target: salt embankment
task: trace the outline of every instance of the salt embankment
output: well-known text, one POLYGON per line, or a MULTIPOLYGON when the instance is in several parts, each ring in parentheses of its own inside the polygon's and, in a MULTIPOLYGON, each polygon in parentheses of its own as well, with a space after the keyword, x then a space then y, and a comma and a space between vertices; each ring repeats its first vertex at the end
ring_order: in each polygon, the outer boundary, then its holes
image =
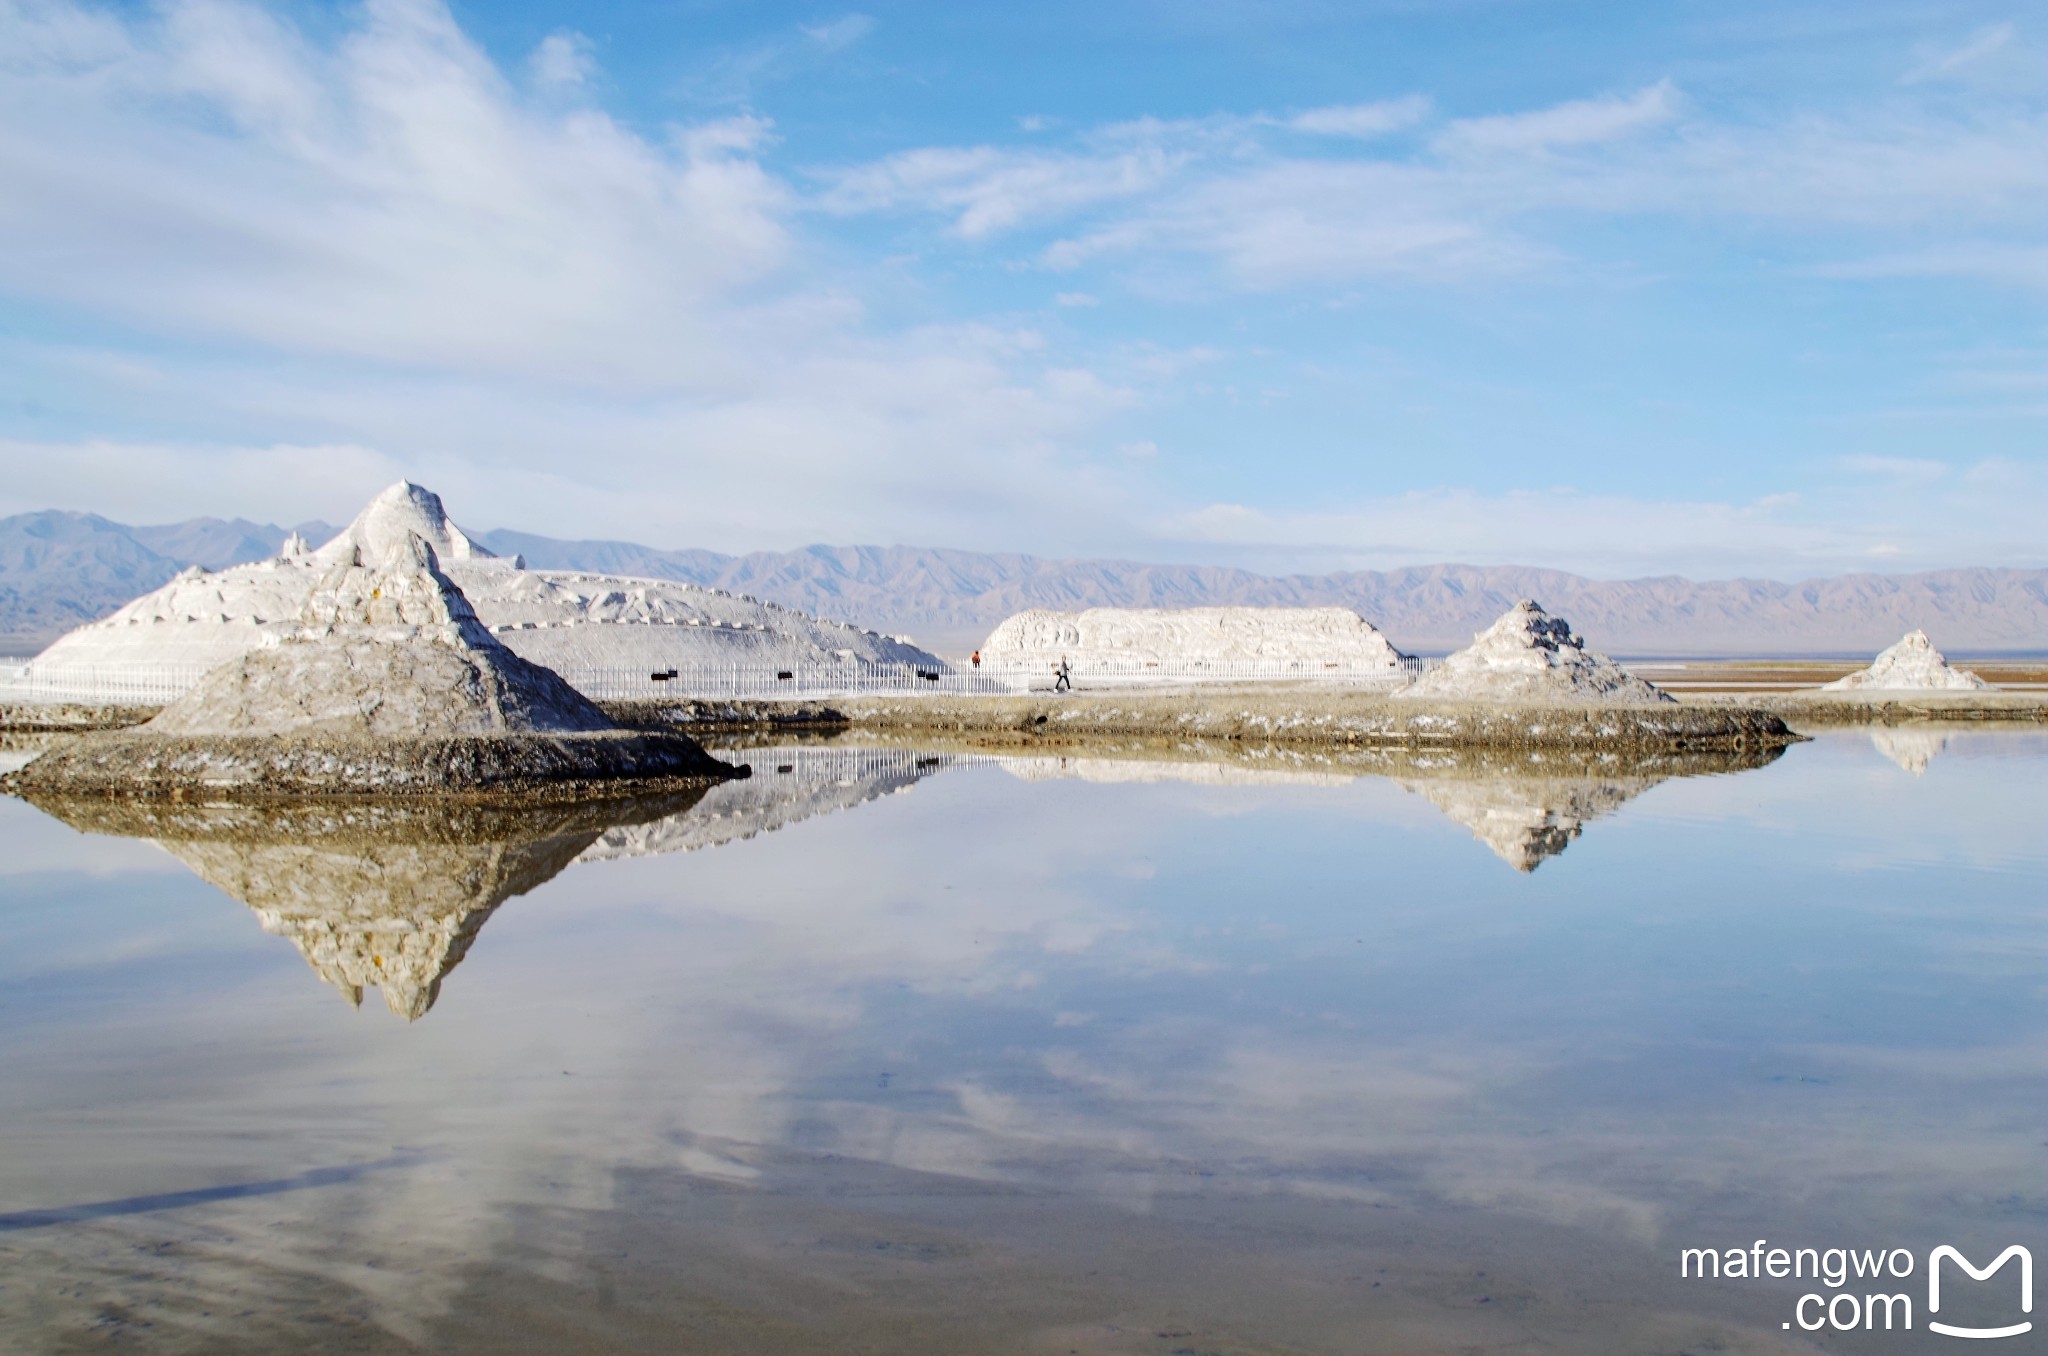
POLYGON ((1741 706, 1662 703, 1632 706, 1494 701, 1421 701, 1364 690, 1337 688, 1237 689, 1161 691, 1122 691, 963 697, 865 695, 832 701, 830 709, 854 729, 969 737, 991 746, 1051 746, 1112 738, 1180 738, 1341 746, 1379 744, 1425 747, 1727 749, 1780 746, 1800 740, 1776 715, 1741 706))
POLYGON ((1404 700, 1489 701, 1541 704, 1561 703, 1635 707, 1674 703, 1675 699, 1601 654, 1589 650, 1564 619, 1551 616, 1536 602, 1524 599, 1473 640, 1472 645, 1454 653, 1395 695, 1404 700))
POLYGON ((1013 614, 994 629, 980 648, 985 662, 998 666, 1046 667, 1064 658, 1083 674, 1090 668, 1207 664, 1301 665, 1399 674, 1404 656, 1369 622, 1348 608, 1206 607, 1179 609, 1104 608, 1070 612, 1035 609, 1013 614))
POLYGON ((625 578, 587 572, 526 569, 521 559, 495 557, 450 520, 438 495, 403 480, 377 495, 338 536, 315 550, 294 539, 272 560, 211 571, 194 566, 148 595, 64 636, 30 662, 31 676, 42 682, 87 690, 113 676, 213 667, 293 628, 298 611, 329 568, 346 557, 379 560, 411 534, 429 543, 445 573, 461 587, 483 626, 520 657, 554 668, 656 671, 692 665, 826 665, 845 662, 898 663, 944 669, 943 661, 908 642, 734 594, 678 582, 625 578))
POLYGON ((1821 686, 1822 692, 1917 692, 1986 690, 1991 686, 1973 672, 1953 668, 1924 632, 1916 629, 1878 655, 1871 666, 1821 686))
POLYGON ((722 779, 736 774, 679 733, 625 730, 553 672, 513 654, 485 629, 426 541, 409 532, 376 564, 365 564, 362 543, 330 557, 289 630, 209 671, 192 690, 140 727, 83 736, 42 756, 8 779, 9 787, 130 795, 188 791, 249 795, 395 795, 445 791, 496 791, 629 779, 722 779))

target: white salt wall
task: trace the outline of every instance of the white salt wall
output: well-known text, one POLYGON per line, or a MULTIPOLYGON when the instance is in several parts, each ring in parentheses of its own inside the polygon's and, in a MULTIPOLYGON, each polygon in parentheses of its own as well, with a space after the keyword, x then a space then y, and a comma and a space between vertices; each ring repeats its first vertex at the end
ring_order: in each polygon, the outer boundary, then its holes
POLYGON ((1180 609, 1097 608, 1078 612, 1028 610, 1002 621, 981 648, 986 662, 1050 664, 1064 656, 1077 667, 1093 661, 1139 662, 1208 661, 1337 664, 1350 668, 1399 669, 1402 656, 1374 626, 1349 609, 1224 607, 1180 609))

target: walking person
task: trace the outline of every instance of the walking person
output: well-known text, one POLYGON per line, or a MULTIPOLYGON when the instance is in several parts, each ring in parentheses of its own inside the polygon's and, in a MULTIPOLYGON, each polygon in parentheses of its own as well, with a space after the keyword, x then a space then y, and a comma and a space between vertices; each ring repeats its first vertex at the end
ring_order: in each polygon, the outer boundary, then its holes
POLYGON ((1056 677, 1054 692, 1072 691, 1071 670, 1066 656, 1063 655, 1055 669, 1056 677))
POLYGON ((978 670, 981 666, 982 662, 981 652, 977 649, 971 654, 971 663, 974 668, 978 670))

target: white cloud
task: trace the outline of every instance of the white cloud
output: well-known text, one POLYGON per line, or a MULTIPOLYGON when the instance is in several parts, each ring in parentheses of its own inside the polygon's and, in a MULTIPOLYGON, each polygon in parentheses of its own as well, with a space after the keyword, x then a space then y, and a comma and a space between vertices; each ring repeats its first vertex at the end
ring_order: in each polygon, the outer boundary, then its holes
MULTIPOLYGON (((548 113, 527 106, 436 3, 380 0, 343 44, 317 51, 259 11, 220 2, 169 6, 162 25, 133 24, 87 61, 30 63, 0 87, 0 176, 9 186, 0 221, 0 284, 15 293, 80 307, 162 332, 379 361, 632 384, 719 365, 725 312, 748 323, 738 291, 771 275, 789 256, 783 191, 727 132, 653 145, 594 110, 548 113)), ((0 47, 20 38, 18 20, 0 15, 0 47)))
MULTIPOLYGON (((201 436, 13 443, 4 493, 18 509, 76 502, 149 519, 228 511, 281 520, 344 514, 401 473, 442 488, 469 522, 744 547, 835 538, 985 541, 1024 518, 1103 533, 1107 505, 1129 501, 1124 459, 1083 453, 1098 422, 1129 406, 1130 393, 1049 355, 1029 331, 965 324, 886 334, 865 326, 859 298, 812 276, 791 224, 794 196, 757 159, 774 137, 767 119, 746 113, 642 135, 592 108, 527 97, 429 0, 376 0, 340 40, 316 45, 259 9, 227 0, 187 0, 125 22, 59 4, 0 12, 0 290, 114 326, 95 354, 30 344, 34 365, 114 390, 201 436)), ((587 50, 569 38, 534 55, 555 79, 588 79, 587 50)), ((858 35, 842 24, 806 40, 843 43, 858 35)))
POLYGON ((580 33, 565 31, 548 35, 536 48, 530 59, 530 65, 535 83, 544 89, 566 91, 582 87, 592 78, 596 68, 592 42, 580 33))
POLYGON ((1149 146, 1108 154, 1023 153, 984 145, 974 148, 930 148, 907 151, 864 166, 824 173, 827 187, 820 204, 830 211, 849 213, 909 207, 946 212, 954 217, 952 230, 961 237, 973 239, 1115 199, 1135 197, 1165 182, 1174 159, 1161 147, 1149 146))
POLYGON ((1373 103, 1322 107, 1308 110, 1283 120, 1282 125, 1297 131, 1319 135, 1367 139, 1409 128, 1425 120, 1433 110, 1430 100, 1419 96, 1411 96, 1400 99, 1373 103))
POLYGON ((1624 96, 1569 101, 1524 112, 1449 122, 1416 148, 1379 152, 1351 146, 1312 156, 1299 139, 1275 139, 1310 122, 1333 133, 1352 122, 1362 131, 1427 115, 1420 99, 1315 110, 1286 119, 1262 113, 1173 121, 1139 119, 1080 133, 1067 148, 923 147, 828 173, 824 203, 834 211, 924 211, 949 219, 954 236, 983 243, 1029 229, 1055 233, 1028 245, 1029 257, 1055 270, 1124 263, 1196 293, 1207 281, 1204 264, 1233 286, 1268 290, 1349 278, 1461 282, 1571 257, 1569 222, 1719 219, 1795 233, 1801 247, 1834 253, 1811 269, 1851 277, 1915 274, 2039 280, 2048 208, 2048 117, 2019 105, 1963 112, 1947 107, 1884 106, 1827 117, 1795 114, 1747 122, 1707 116, 1664 80, 1624 96))
POLYGON ((1526 113, 1463 119, 1451 123, 1436 137, 1438 148, 1453 153, 1527 153, 1602 144, 1668 124, 1676 117, 1680 103, 1676 89, 1667 80, 1627 96, 1572 101, 1526 113))

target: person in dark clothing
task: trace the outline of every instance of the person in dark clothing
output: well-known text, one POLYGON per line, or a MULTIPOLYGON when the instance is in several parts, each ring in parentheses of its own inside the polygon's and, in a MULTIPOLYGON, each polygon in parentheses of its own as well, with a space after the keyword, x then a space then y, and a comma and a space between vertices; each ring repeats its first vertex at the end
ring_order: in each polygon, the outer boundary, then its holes
POLYGON ((1071 670, 1067 658, 1064 654, 1055 669, 1056 677, 1055 692, 1072 691, 1071 670))
POLYGON ((982 660, 981 652, 977 649, 972 652, 971 661, 972 666, 977 669, 981 666, 982 660))

